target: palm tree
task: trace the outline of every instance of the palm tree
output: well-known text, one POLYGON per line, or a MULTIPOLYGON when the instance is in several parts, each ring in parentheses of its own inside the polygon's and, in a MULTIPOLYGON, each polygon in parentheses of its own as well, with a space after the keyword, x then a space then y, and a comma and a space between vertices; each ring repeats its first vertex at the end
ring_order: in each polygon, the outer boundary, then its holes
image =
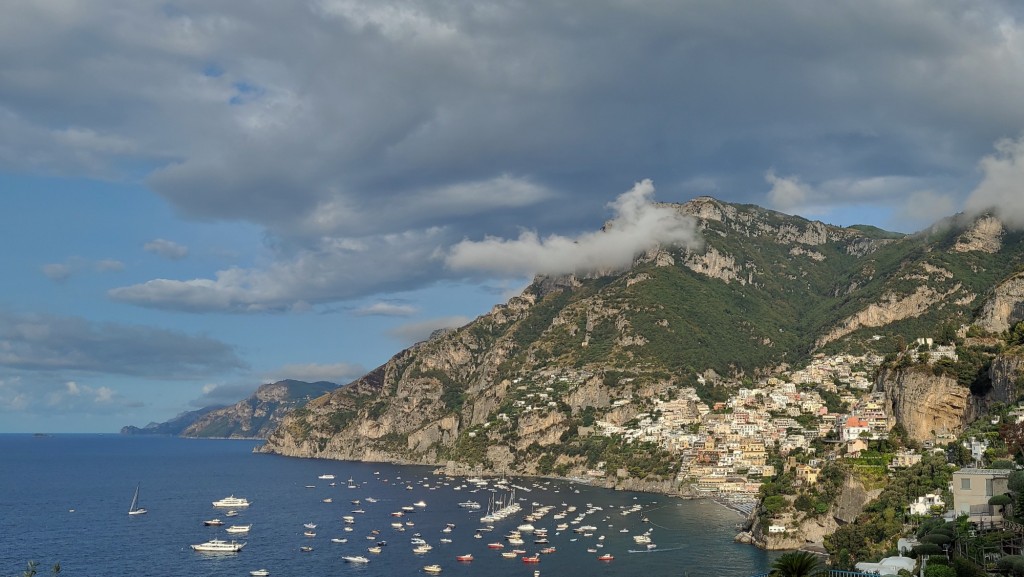
POLYGON ((770 573, 771 577, 811 577, 823 573, 824 569, 816 555, 812 553, 804 551, 794 551, 782 555, 775 560, 772 565, 772 569, 770 573))

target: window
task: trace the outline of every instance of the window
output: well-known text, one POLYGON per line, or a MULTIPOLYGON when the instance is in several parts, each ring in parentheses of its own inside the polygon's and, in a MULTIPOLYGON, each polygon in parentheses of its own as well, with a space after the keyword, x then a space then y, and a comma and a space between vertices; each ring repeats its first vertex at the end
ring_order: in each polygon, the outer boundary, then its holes
POLYGON ((992 496, 993 494, 993 480, 991 479, 986 479, 985 482, 985 495, 988 496, 992 496))
POLYGON ((964 477, 962 478, 961 479, 961 489, 967 491, 971 490, 971 487, 970 478, 964 477))

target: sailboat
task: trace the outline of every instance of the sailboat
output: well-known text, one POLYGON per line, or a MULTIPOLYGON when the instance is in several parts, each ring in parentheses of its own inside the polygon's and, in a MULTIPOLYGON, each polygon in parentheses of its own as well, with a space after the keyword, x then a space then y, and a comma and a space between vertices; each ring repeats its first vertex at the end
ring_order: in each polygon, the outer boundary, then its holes
POLYGON ((138 507, 139 487, 138 484, 128 513, 130 515, 138 515, 147 513, 147 510, 144 508, 138 507))

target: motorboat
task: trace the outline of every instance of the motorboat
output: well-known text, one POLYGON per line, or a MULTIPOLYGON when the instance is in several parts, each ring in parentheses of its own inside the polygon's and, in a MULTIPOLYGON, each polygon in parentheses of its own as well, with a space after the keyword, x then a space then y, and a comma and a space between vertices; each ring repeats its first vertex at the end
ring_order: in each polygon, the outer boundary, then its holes
POLYGON ((614 558, 614 556, 610 554, 604 554, 598 557, 599 562, 600 561, 612 561, 614 558))
POLYGON ((345 538, 333 538, 332 537, 331 542, 336 543, 347 543, 348 540, 345 538))
POLYGON ((318 479, 327 480, 331 480, 335 479, 335 475, 331 474, 322 474, 318 476, 318 479))
POLYGON ((539 555, 536 554, 532 556, 524 556, 521 558, 524 563, 539 563, 540 559, 539 555))
POLYGON ((460 555, 456 556, 456 560, 462 562, 469 562, 473 561, 474 558, 472 554, 466 554, 464 555, 460 555))
POLYGON ((342 559, 347 562, 352 563, 362 563, 364 564, 369 562, 369 559, 363 556, 343 556, 342 559))
POLYGON ((253 570, 248 573, 254 577, 266 577, 270 575, 269 570, 265 569, 256 569, 258 570, 253 570))
POLYGON ((227 533, 244 533, 248 532, 251 528, 251 524, 247 525, 232 525, 225 529, 227 533))
POLYGON ((229 517, 233 517, 238 515, 238 512, 234 510, 230 510, 225 513, 225 516, 229 517))
POLYGON ((372 553, 377 554, 381 553, 382 549, 380 546, 372 546, 367 548, 368 552, 372 553))
POLYGON ((226 507, 230 508, 243 507, 247 507, 251 504, 244 498, 236 497, 233 495, 229 495, 231 496, 212 502, 213 507, 226 507))
POLYGON ((426 507, 427 505, 424 500, 420 500, 412 504, 416 507, 426 507))
POLYGON ((303 532, 304 536, 309 537, 311 538, 316 536, 316 532, 314 531, 308 530, 303 532))
POLYGON ((194 544, 190 546, 194 551, 205 552, 221 552, 228 553, 241 551, 246 544, 245 542, 230 541, 230 542, 218 539, 214 539, 200 544, 194 544))
POLYGON ((310 529, 316 529, 317 527, 318 526, 314 523, 305 523, 304 526, 305 528, 310 529))
POLYGON ((428 565, 423 568, 424 571, 431 574, 436 574, 441 572, 442 570, 441 566, 436 564, 431 564, 433 565, 428 565))
POLYGON ((516 557, 517 557, 517 553, 513 551, 505 551, 500 554, 504 558, 512 559, 516 557))
POLYGON ((301 552, 309 552, 313 551, 313 547, 311 546, 302 546, 299 548, 301 552))
POLYGON ((220 526, 224 524, 224 522, 218 518, 217 518, 206 520, 202 523, 206 526, 220 526))

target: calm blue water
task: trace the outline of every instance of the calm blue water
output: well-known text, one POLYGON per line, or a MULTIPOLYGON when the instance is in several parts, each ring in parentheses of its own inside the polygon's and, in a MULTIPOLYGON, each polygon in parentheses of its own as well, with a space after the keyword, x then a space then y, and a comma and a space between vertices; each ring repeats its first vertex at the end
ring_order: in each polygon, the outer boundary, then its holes
MULTIPOLYGON (((469 512, 456 504, 470 499, 486 504, 490 491, 454 490, 465 481, 431 475, 430 468, 289 458, 251 453, 257 442, 97 435, 0 435, 0 576, 19 575, 29 560, 39 561, 42 576, 58 561, 67 576, 248 576, 250 569, 267 568, 273 576, 378 576, 423 575, 422 566, 434 563, 443 566, 442 576, 531 577, 536 569, 544 576, 749 576, 765 570, 771 562, 767 553, 732 541, 739 515, 714 503, 673 499, 658 495, 610 491, 581 485, 514 478, 513 483, 533 490, 517 492, 526 513, 533 502, 556 507, 535 526, 549 528, 550 545, 558 549, 535 566, 504 558, 486 547, 522 522, 519 514, 494 524, 494 531, 474 539, 482 511, 469 512), (214 537, 231 539, 223 528, 232 523, 253 525, 243 552, 223 555, 195 553, 188 546, 214 537), (599 527, 590 538, 570 531, 555 535, 555 524, 570 521, 590 503, 603 508, 580 523, 599 527), (231 494, 248 498, 252 505, 231 519, 210 503, 231 494), (657 552, 629 554, 636 546, 631 536, 649 529, 657 552), (435 548, 425 555, 415 555, 409 542, 416 532, 435 548), (126 515, 137 483, 142 506, 150 511, 145 516, 126 515), (400 519, 389 514, 422 499, 428 506, 400 519), (341 517, 360 507, 352 532, 345 532, 341 517), (369 565, 346 564, 340 557, 357 554, 371 558, 369 565), (579 507, 560 522, 551 515, 565 508, 562 503, 579 507), (614 562, 600 562, 588 548, 615 555, 614 562), (376 540, 388 541, 380 555, 366 553, 376 540), (303 523, 317 523, 316 538, 305 537, 303 523), (217 516, 227 523, 222 527, 205 527, 203 521, 217 516), (642 514, 621 515, 622 507, 643 506, 642 514), (415 523, 400 533, 390 526, 395 521, 415 523), (473 563, 457 563, 455 555, 473 553, 473 563), (335 486, 317 476, 328 473, 336 475, 335 486), (453 533, 441 533, 447 522, 456 524, 453 533), (381 532, 372 542, 366 538, 374 528, 381 532), (344 545, 330 542, 332 537, 349 539, 344 545), (315 548, 311 553, 299 551, 305 544, 315 548), (346 488, 350 477, 358 488, 346 488)), ((525 549, 532 553, 541 548, 526 537, 525 549)))

